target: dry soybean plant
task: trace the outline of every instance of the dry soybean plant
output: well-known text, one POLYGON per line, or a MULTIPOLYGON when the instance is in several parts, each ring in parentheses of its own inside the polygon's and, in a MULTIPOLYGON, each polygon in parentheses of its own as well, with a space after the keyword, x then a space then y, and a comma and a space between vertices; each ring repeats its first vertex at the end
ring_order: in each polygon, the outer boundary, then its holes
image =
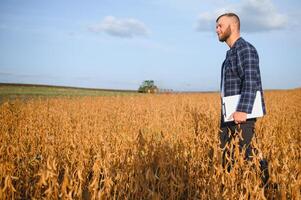
POLYGON ((0 106, 0 199, 249 199, 300 199, 301 174, 301 106, 301 89, 284 91, 269 91, 265 93, 268 115, 258 121, 256 125, 256 139, 253 139, 253 145, 260 150, 260 155, 256 153, 251 161, 244 160, 242 154, 237 148, 235 139, 228 147, 233 153, 235 160, 230 171, 225 170, 221 165, 222 151, 219 147, 219 137, 220 99, 218 93, 196 94, 172 94, 102 97, 93 97, 34 99, 24 101, 14 100, 3 102, 0 106), (270 187, 264 189, 261 184, 259 160, 262 155, 269 161, 270 187))

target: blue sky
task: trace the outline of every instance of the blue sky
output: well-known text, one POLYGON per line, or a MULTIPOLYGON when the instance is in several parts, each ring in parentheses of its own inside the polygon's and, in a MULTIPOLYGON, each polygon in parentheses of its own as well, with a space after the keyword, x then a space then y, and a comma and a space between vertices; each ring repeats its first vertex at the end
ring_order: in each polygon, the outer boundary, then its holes
POLYGON ((284 89, 301 87, 301 67, 299 63, 301 48, 300 1, 294 0, 283 1, 279 0, 159 0, 89 0, 85 1, 73 0, 0 0, 0 82, 13 83, 26 83, 101 88, 124 89, 137 89, 143 80, 152 79, 161 88, 183 91, 194 91, 219 90, 220 74, 220 69, 228 47, 225 43, 218 42, 215 32, 215 20, 218 15, 227 11, 237 12, 241 19, 242 37, 253 44, 258 49, 262 79, 264 89, 284 89))

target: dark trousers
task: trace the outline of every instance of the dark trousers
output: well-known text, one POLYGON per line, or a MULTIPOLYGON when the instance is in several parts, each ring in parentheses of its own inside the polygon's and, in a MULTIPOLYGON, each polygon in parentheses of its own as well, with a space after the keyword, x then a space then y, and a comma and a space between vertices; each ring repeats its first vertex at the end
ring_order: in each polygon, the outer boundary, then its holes
MULTIPOLYGON (((223 167, 227 166, 227 170, 230 171, 231 169, 231 163, 230 166, 227 159, 226 161, 226 154, 230 158, 232 162, 234 162, 233 155, 230 155, 229 149, 225 148, 225 146, 229 143, 235 138, 239 138, 239 142, 238 143, 240 151, 244 148, 245 148, 245 155, 244 155, 246 160, 250 160, 253 153, 257 153, 257 150, 252 148, 251 142, 253 137, 254 137, 255 131, 255 125, 256 119, 248 119, 246 122, 238 125, 233 122, 225 122, 221 121, 221 123, 220 130, 221 128, 220 139, 221 144, 220 146, 223 150, 223 157, 222 161, 223 167)), ((260 161, 260 167, 262 174, 262 180, 264 185, 266 184, 269 177, 268 170, 268 163, 265 158, 260 161)))
MULTIPOLYGON (((233 122, 225 122, 227 123, 222 122, 220 128, 222 132, 221 132, 220 136, 221 146, 220 146, 222 149, 236 137, 239 137, 239 149, 242 150, 244 146, 246 148, 245 159, 249 160, 252 153, 252 148, 250 144, 255 132, 255 125, 256 119, 249 119, 244 123, 238 125, 233 122), (237 134, 241 133, 241 137, 237 134)), ((223 164, 225 163, 224 158, 223 159, 223 164)), ((223 154, 227 153, 226 152, 225 150, 223 154)), ((224 157, 225 155, 222 156, 224 157)))

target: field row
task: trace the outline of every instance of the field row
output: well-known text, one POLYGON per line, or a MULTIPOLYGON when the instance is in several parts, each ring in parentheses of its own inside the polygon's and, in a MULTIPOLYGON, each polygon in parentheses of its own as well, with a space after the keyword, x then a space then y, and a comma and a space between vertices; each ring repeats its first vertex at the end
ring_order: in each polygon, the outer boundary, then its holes
POLYGON ((93 97, 34 99, 25 102, 16 100, 2 103, 0 107, 0 199, 24 198, 41 199, 195 199, 262 199, 269 198, 296 199, 300 198, 301 174, 301 105, 301 90, 265 92, 268 115, 256 122, 256 139, 253 140, 253 144, 269 162, 270 182, 273 187, 266 190, 262 189, 259 168, 259 155, 255 155, 252 161, 245 161, 235 146, 232 150, 236 160, 230 173, 221 167, 221 151, 219 144, 220 99, 218 94, 172 94, 127 96, 93 97))

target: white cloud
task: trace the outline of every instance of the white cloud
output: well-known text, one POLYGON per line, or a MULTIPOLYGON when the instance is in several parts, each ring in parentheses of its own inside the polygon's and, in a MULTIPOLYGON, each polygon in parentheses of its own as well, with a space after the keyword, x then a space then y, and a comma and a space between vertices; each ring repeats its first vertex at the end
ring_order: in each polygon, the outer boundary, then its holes
POLYGON ((226 12, 233 12, 238 14, 240 18, 241 22, 241 30, 244 32, 260 32, 272 30, 283 29, 288 25, 288 18, 286 15, 279 13, 274 5, 271 0, 243 0, 241 3, 233 4, 227 7, 223 8, 210 12, 204 12, 199 15, 197 22, 196 27, 195 27, 197 31, 210 31, 215 29, 215 21, 218 16, 226 12))
POLYGON ((127 18, 119 19, 113 16, 106 16, 102 21, 102 22, 93 26, 89 27, 89 30, 93 32, 104 32, 110 35, 120 37, 127 38, 131 38, 137 36, 147 36, 150 32, 149 30, 144 23, 136 19, 131 18, 127 18))

